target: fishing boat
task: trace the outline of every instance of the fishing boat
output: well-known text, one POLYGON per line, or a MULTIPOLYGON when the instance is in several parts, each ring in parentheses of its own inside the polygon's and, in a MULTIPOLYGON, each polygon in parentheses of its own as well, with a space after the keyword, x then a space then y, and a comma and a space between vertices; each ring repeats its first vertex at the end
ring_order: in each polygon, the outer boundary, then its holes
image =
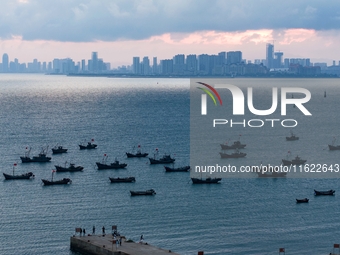
POLYGON ((210 177, 205 179, 199 178, 191 178, 193 184, 219 184, 219 182, 223 179, 221 178, 210 178, 210 177))
POLYGON ((303 198, 305 199, 296 199, 296 203, 308 203, 309 201, 309 199, 307 198, 303 198))
POLYGON ((25 152, 25 156, 24 157, 20 157, 22 161, 22 163, 41 162, 39 163, 45 162, 49 162, 51 159, 51 157, 47 157, 47 153, 48 147, 46 149, 42 148, 41 152, 37 155, 39 156, 33 156, 31 159, 29 156, 30 150, 31 152, 31 148, 29 148, 29 150, 25 152))
POLYGON ((291 130, 291 136, 290 137, 286 137, 286 141, 292 141, 299 140, 299 136, 298 138, 291 130))
POLYGON ((157 157, 158 153, 158 149, 156 149, 156 153, 155 153, 153 158, 151 158, 149 157, 150 164, 169 164, 175 162, 175 159, 173 158, 168 154, 164 154, 163 157, 158 159, 157 157))
POLYGON ((177 168, 173 168, 165 166, 164 167, 166 172, 186 172, 190 171, 190 166, 179 167, 177 168))
POLYGON ((315 196, 324 195, 334 195, 335 191, 335 190, 330 189, 332 190, 322 191, 318 191, 314 189, 314 194, 315 196))
POLYGON ((126 177, 122 178, 118 177, 119 178, 113 178, 109 177, 110 182, 113 183, 129 183, 137 181, 135 179, 135 177, 126 177))
POLYGON ((126 152, 126 156, 129 158, 137 157, 138 158, 144 157, 148 156, 148 153, 142 153, 140 148, 142 147, 139 145, 138 144, 138 148, 136 153, 130 152, 132 153, 126 152))
POLYGON ((91 139, 91 142, 87 142, 86 146, 85 144, 79 144, 80 150, 90 149, 94 149, 98 146, 95 144, 93 144, 94 140, 95 139, 91 139))
POLYGON ((62 147, 64 146, 54 146, 56 147, 52 148, 52 152, 53 154, 57 154, 66 153, 68 149, 64 148, 62 147))
POLYGON ((304 163, 308 160, 304 160, 302 159, 298 156, 297 156, 292 160, 282 159, 282 162, 284 166, 295 165, 299 165, 306 164, 304 163))
POLYGON ((57 165, 55 165, 56 169, 56 172, 74 172, 81 171, 85 168, 84 167, 80 166, 75 166, 75 164, 74 163, 70 163, 68 167, 67 166, 67 162, 65 162, 65 166, 64 167, 57 165))
POLYGON ((230 145, 229 146, 227 141, 225 144, 220 144, 222 150, 235 149, 242 149, 246 147, 246 144, 242 144, 240 141, 240 137, 238 141, 234 141, 233 144, 230 145))
POLYGON ((157 193, 152 189, 144 191, 131 191, 130 190, 131 196, 135 196, 148 195, 154 195, 157 193))
POLYGON ((106 162, 108 157, 107 154, 104 154, 102 161, 103 162, 96 162, 96 164, 98 168, 98 170, 113 169, 122 169, 126 167, 128 165, 125 163, 120 163, 117 159, 112 163, 107 164, 106 162))
POLYGON ((334 138, 331 145, 328 145, 330 151, 331 150, 340 150, 340 145, 335 145, 336 138, 334 138))
POLYGON ((282 159, 282 163, 284 166, 295 165, 301 165, 306 164, 304 163, 308 160, 305 160, 302 159, 297 155, 294 159, 290 160, 290 158, 291 154, 289 150, 288 153, 286 157, 286 159, 282 159))
POLYGON ((4 177, 6 180, 23 179, 29 179, 34 177, 34 174, 31 172, 26 173, 19 175, 15 175, 15 168, 17 164, 15 163, 13 166, 13 172, 14 173, 10 174, 3 173, 4 177))
POLYGON ((45 186, 54 185, 60 185, 72 183, 71 179, 67 178, 64 178, 60 180, 55 181, 54 182, 53 177, 55 170, 52 170, 52 178, 50 182, 50 180, 42 179, 42 181, 45 186))

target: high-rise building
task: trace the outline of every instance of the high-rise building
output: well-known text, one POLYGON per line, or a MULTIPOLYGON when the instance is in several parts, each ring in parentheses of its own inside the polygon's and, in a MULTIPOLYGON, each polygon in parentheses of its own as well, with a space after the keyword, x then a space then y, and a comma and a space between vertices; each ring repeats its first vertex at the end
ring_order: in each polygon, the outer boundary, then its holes
POLYGON ((161 60, 161 73, 164 75, 169 75, 173 74, 173 59, 164 59, 166 60, 161 60))
POLYGON ((268 69, 273 68, 273 59, 274 49, 274 45, 269 43, 266 46, 266 65, 268 69))
POLYGON ((275 59, 273 61, 273 68, 281 68, 282 66, 282 59, 283 53, 281 52, 275 52, 274 55, 275 55, 275 59))
POLYGON ((142 66, 143 72, 144 75, 149 75, 150 73, 150 62, 148 57, 146 56, 144 57, 143 58, 142 66))
POLYGON ((186 70, 192 74, 196 74, 198 69, 198 65, 197 56, 194 54, 190 54, 192 55, 187 55, 186 60, 186 70))
POLYGON ((7 53, 4 53, 2 57, 2 70, 5 74, 6 73, 9 71, 9 58, 7 53))
POLYGON ((200 74, 207 75, 209 74, 209 55, 207 54, 202 54, 198 56, 198 70, 200 74))
POLYGON ((290 59, 286 58, 284 60, 284 68, 289 68, 289 60, 290 59))
POLYGON ((95 73, 97 73, 99 69, 98 68, 98 56, 97 52, 92 52, 92 59, 91 57, 92 63, 92 68, 93 69, 89 70, 95 73))
POLYGON ((219 59, 218 61, 218 65, 222 65, 222 66, 226 64, 227 60, 227 53, 225 52, 221 52, 219 53, 218 54, 219 59))
POLYGON ((242 61, 242 52, 240 51, 229 51, 231 52, 227 52, 227 64, 240 64, 242 61))
POLYGON ((81 71, 84 72, 85 72, 86 68, 86 64, 85 59, 82 59, 81 64, 81 71))
POLYGON ((133 57, 133 73, 136 74, 140 74, 140 69, 141 71, 140 64, 140 58, 138 57, 133 57))
POLYGON ((153 57, 153 61, 152 72, 154 74, 158 74, 158 68, 157 57, 153 57))
POLYGON ((174 74, 183 74, 185 69, 185 55, 183 54, 178 54, 173 57, 173 70, 174 74))

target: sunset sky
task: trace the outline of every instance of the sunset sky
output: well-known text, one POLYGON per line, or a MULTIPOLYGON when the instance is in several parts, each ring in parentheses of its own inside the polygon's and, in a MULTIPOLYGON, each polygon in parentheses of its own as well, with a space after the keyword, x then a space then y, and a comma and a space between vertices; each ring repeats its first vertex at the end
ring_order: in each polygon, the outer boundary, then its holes
POLYGON ((284 52, 283 58, 310 58, 312 62, 326 62, 330 65, 334 59, 338 65, 340 58, 340 2, 335 0, 323 1, 304 0, 284 1, 261 0, 255 1, 201 0, 75 0, 0 0, 0 54, 7 53, 10 59, 18 58, 20 62, 31 62, 35 57, 40 61, 50 61, 54 58, 71 58, 77 61, 90 58, 93 51, 97 51, 100 58, 114 66, 132 64, 132 57, 136 56, 163 59, 171 58, 176 54, 216 54, 222 51, 241 50, 244 58, 250 60, 265 58, 265 44, 274 42, 276 51, 284 52))

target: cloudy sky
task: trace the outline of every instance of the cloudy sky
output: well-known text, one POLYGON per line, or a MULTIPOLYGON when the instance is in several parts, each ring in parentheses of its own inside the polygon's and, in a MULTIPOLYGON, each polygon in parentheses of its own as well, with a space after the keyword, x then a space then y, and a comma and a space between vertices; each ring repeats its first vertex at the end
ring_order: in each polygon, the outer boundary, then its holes
POLYGON ((41 61, 50 61, 54 58, 72 58, 76 61, 91 58, 91 51, 97 51, 100 58, 114 66, 132 64, 132 56, 149 57, 156 56, 160 59, 172 58, 176 54, 216 54, 222 51, 242 50, 245 60, 265 59, 265 45, 269 42, 275 44, 275 51, 285 52, 283 58, 311 58, 312 62, 326 62, 330 65, 334 59, 337 63, 340 59, 340 1, 334 0, 322 1, 290 0, 286 1, 258 0, 129 0, 0 0, 0 54, 8 53, 10 60, 18 58, 20 62, 28 62, 35 58, 41 61))

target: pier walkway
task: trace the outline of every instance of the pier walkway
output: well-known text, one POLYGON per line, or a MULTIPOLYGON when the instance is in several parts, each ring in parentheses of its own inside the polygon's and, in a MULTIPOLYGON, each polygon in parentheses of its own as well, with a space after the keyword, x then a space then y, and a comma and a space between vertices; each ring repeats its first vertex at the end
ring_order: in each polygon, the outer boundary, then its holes
MULTIPOLYGON (((112 234, 108 234, 104 235, 97 235, 77 236, 75 235, 70 238, 70 250, 78 252, 85 255, 152 255, 166 255, 164 254, 180 255, 171 251, 159 248, 146 243, 127 242, 124 236, 122 236, 122 245, 116 245, 113 238, 112 234)), ((119 240, 119 235, 117 239, 119 240)))

